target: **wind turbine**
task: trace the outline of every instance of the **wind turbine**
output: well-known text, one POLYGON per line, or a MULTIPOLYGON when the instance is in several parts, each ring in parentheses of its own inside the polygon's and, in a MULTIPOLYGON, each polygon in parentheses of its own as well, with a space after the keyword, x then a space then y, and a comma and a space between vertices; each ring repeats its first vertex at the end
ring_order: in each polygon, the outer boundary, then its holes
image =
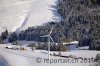
POLYGON ((48 38, 48 59, 50 59, 50 39, 54 44, 53 38, 51 36, 52 32, 54 28, 53 26, 49 34, 48 35, 40 36, 41 37, 47 38, 46 37, 48 38))

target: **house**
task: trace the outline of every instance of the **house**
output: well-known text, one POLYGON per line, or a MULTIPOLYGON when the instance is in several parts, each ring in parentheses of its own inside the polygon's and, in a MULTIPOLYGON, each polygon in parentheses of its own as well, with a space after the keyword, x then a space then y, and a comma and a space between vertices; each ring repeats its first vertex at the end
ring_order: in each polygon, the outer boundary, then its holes
POLYGON ((78 48, 78 43, 80 42, 77 41, 73 41, 68 43, 63 43, 63 45, 65 45, 68 51, 69 50, 76 50, 77 46, 78 48))

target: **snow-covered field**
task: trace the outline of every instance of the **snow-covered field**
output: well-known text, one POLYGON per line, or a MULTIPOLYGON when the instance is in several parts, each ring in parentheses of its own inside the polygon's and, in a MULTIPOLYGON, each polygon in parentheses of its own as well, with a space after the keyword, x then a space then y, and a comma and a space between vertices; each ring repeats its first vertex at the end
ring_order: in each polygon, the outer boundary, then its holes
MULTIPOLYGON (((36 50, 34 52, 30 51, 25 51, 15 50, 7 49, 3 48, 7 45, 0 45, 0 55, 2 55, 7 61, 11 66, 55 66, 55 65, 59 66, 63 65, 61 66, 89 66, 93 63, 50 63, 52 64, 48 63, 44 63, 44 59, 48 58, 48 54, 42 53, 40 52, 46 52, 48 51, 36 50), (41 61, 41 63, 38 63, 36 62, 37 58, 42 58, 38 61, 41 61)), ((71 55, 78 57, 87 58, 95 58, 98 53, 100 54, 100 51, 96 51, 82 50, 78 50, 76 51, 66 52, 62 52, 62 55, 68 56, 71 55)), ((54 56, 50 56, 50 59, 66 59, 66 58, 54 56)), ((51 52, 51 54, 54 53, 59 53, 57 52, 51 52)))
POLYGON ((32 2, 34 1, 30 0, 0 0, 0 34, 3 30, 4 32, 7 28, 10 32, 17 30, 15 29, 19 29, 17 28, 21 26, 21 24, 23 24, 23 20, 24 21, 26 17, 28 12, 30 11, 30 7, 32 6, 32 2))
POLYGON ((57 12, 56 7, 55 9, 56 3, 57 0, 12 0, 14 1, 10 0, 0 0, 0 32, 5 31, 3 30, 7 29, 11 32, 16 30, 19 29, 17 30, 22 30, 27 28, 31 26, 33 26, 40 25, 49 21, 58 21, 59 19, 59 14, 57 12))
POLYGON ((35 1, 34 1, 31 9, 32 9, 30 12, 30 13, 27 19, 22 25, 19 30, 22 30, 28 28, 30 26, 36 26, 41 25, 50 21, 57 21, 61 20, 60 16, 57 12, 57 8, 56 10, 57 4, 57 0, 37 0, 35 1))

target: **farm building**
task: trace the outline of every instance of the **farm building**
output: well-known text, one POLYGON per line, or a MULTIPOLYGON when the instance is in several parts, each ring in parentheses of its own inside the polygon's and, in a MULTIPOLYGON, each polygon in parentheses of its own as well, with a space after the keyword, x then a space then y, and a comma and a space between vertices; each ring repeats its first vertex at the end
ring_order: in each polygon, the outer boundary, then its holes
POLYGON ((76 50, 76 49, 78 46, 78 41, 72 41, 74 42, 64 43, 62 44, 65 45, 68 51, 69 50, 76 50))

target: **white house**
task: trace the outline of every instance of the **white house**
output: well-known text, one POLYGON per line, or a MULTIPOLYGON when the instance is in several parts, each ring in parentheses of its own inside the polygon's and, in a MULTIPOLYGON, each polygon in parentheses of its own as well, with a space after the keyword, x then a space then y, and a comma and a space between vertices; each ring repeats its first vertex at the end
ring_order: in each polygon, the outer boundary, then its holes
POLYGON ((68 50, 74 50, 78 47, 78 43, 80 42, 77 41, 74 41, 66 43, 64 41, 63 45, 65 45, 68 50))

